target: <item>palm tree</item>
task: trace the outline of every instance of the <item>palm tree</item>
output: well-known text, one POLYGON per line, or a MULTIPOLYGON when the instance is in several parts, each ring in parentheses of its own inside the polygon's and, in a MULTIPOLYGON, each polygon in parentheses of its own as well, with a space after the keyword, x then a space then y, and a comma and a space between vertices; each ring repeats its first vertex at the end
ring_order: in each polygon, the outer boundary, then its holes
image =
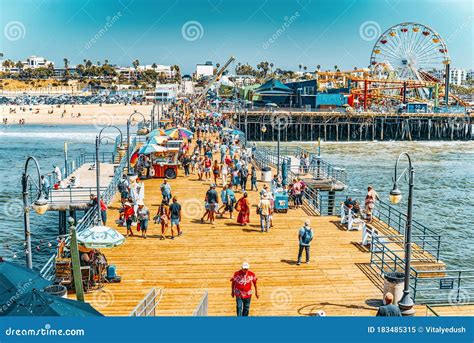
POLYGON ((152 65, 152 68, 155 69, 157 68, 157 64, 155 61, 152 65))
POLYGON ((299 71, 301 71, 302 65, 303 64, 299 64, 299 71))
POLYGON ((307 70, 307 66, 304 66, 303 69, 306 73, 307 70))
POLYGON ((99 61, 97 61, 97 66, 101 66, 101 62, 99 61))
POLYGON ((69 67, 69 62, 70 62, 67 58, 63 58, 64 66, 64 76, 65 80, 68 80, 70 76, 69 67))
POLYGON ((336 64, 334 67, 335 72, 336 70, 337 72, 338 67, 336 64))
POLYGON ((109 63, 108 59, 105 59, 104 61, 104 65, 108 65, 108 61, 109 63))

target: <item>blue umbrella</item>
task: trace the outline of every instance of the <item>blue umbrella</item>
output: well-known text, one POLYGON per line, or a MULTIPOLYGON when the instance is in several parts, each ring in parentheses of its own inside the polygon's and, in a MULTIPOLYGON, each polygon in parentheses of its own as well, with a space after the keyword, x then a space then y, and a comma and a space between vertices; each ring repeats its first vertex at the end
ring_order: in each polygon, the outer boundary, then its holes
POLYGON ((231 134, 236 135, 244 135, 244 132, 241 131, 237 129, 227 128, 224 129, 224 131, 227 131, 225 132, 231 134))
POLYGON ((75 317, 98 316, 103 316, 102 314, 93 308, 90 304, 83 302, 68 299, 46 293, 36 289, 35 289, 21 296, 10 304, 2 314, 6 316, 62 316, 75 317))
POLYGON ((0 307, 15 299, 17 297, 34 289, 42 289, 52 284, 50 281, 43 278, 36 272, 26 267, 2 260, 0 260, 0 307))

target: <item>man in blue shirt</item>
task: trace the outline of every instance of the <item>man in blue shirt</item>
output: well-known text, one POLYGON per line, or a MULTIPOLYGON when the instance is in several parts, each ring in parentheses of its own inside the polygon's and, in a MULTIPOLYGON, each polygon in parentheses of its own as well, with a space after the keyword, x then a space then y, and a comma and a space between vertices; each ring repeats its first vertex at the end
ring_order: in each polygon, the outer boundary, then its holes
POLYGON ((303 250, 305 250, 306 256, 306 263, 308 264, 310 261, 310 245, 314 235, 313 231, 310 226, 310 220, 306 220, 303 227, 299 230, 298 239, 299 237, 299 249, 297 261, 297 265, 301 265, 301 259, 303 250))

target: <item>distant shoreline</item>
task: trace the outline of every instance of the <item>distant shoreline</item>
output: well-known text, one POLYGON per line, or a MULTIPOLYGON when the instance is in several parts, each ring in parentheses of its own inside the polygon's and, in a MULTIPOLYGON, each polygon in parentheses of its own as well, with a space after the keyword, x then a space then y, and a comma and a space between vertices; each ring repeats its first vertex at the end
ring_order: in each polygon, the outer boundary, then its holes
MULTIPOLYGON (((7 125, 18 124, 20 119, 25 119, 25 127, 30 124, 59 125, 95 125, 99 126, 114 125, 125 125, 130 115, 136 111, 141 113, 148 119, 150 115, 153 104, 142 105, 104 104, 101 107, 99 104, 81 105, 62 105, 59 107, 48 105, 4 105, 0 106, 0 115, 2 119, 1 125, 5 117, 8 120, 7 125), (27 107, 26 111, 20 110, 27 107)), ((142 120, 141 115, 135 115, 134 119, 138 121, 142 120)))

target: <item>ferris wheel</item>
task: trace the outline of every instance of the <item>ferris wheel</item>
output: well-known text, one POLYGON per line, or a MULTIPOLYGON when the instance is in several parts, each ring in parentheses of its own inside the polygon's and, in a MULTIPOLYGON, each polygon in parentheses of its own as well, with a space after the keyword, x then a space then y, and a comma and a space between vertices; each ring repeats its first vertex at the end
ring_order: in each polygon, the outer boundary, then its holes
POLYGON ((380 65, 386 66, 392 70, 398 79, 405 80, 410 80, 429 81, 433 76, 433 71, 443 70, 445 66, 450 64, 450 60, 446 44, 439 34, 428 26, 412 22, 407 22, 392 26, 383 33, 377 40, 372 50, 370 61, 370 67, 373 71, 380 67, 380 65))

